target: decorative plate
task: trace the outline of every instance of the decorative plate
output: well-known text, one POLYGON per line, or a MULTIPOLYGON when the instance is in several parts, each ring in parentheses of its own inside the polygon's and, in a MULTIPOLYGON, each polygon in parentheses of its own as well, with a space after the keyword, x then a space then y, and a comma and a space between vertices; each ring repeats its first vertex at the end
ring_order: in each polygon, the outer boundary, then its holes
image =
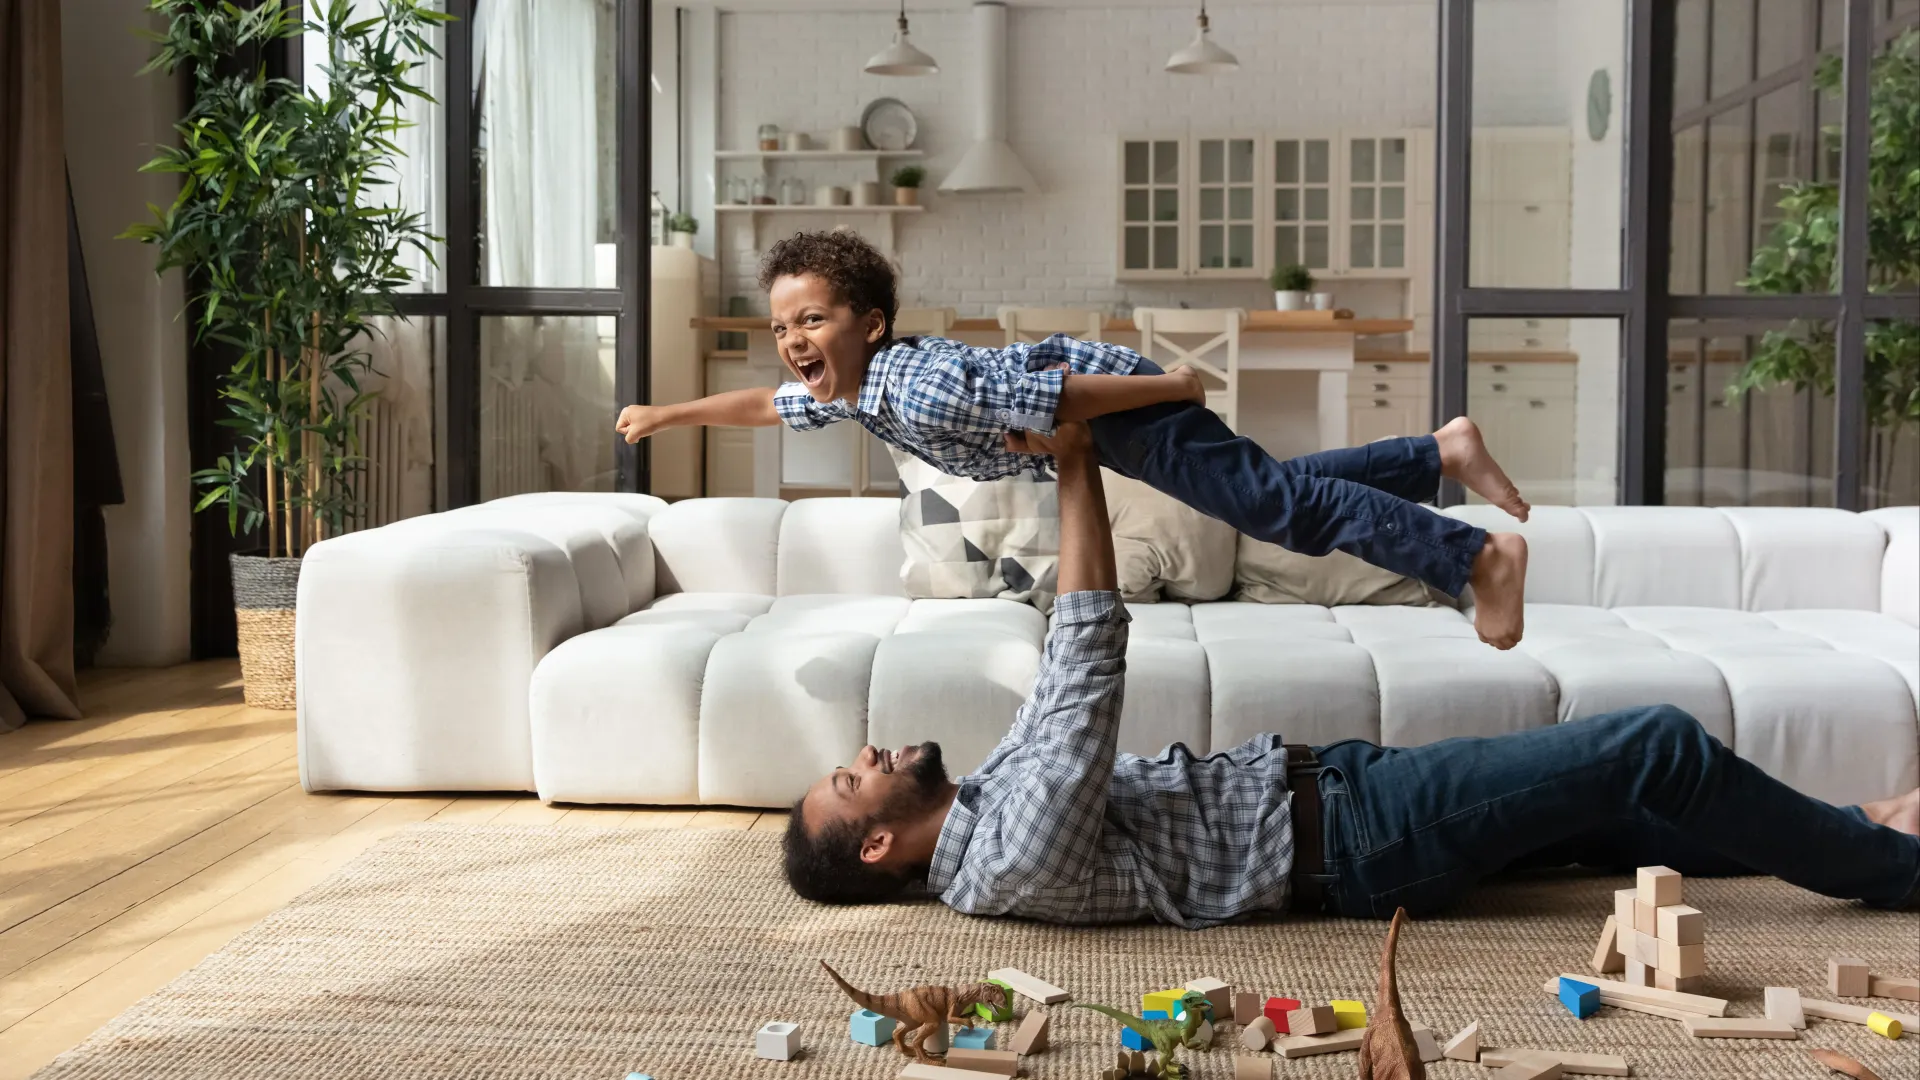
POLYGON ((906 150, 911 147, 917 135, 917 120, 912 111, 900 100, 882 97, 870 103, 863 112, 860 125, 870 145, 882 151, 906 150))

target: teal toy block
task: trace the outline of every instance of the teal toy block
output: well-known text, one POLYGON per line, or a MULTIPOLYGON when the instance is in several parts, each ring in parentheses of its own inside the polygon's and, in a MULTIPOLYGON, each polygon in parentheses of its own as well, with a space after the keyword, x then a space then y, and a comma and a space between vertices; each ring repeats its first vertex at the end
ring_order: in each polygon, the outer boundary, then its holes
POLYGON ((1004 990, 1006 1003, 1003 1007, 996 1009, 984 1002, 978 1003, 974 1006, 974 1013, 978 1018, 995 1023, 1013 1020, 1012 1004, 1014 993, 1009 984, 996 979, 989 978, 980 981, 1000 987, 1004 990))
POLYGON ((1568 1010, 1581 1019, 1588 1018, 1596 1012, 1601 1004, 1599 987, 1591 984, 1563 977, 1559 981, 1558 994, 1559 1000, 1568 1010))
MULTIPOLYGON (((1142 1051, 1150 1051, 1156 1049, 1151 1041, 1131 1028, 1123 1028, 1121 1035, 1121 1040, 1124 1047, 1129 1050, 1142 1051)), ((1165 1020, 1170 1019, 1165 1010, 1150 1010, 1142 1013, 1142 1020, 1165 1020)))
POLYGON ((987 1027, 962 1028, 951 1033, 949 1039, 950 1049, 988 1050, 992 1048, 995 1030, 987 1027))
POLYGON ((849 1034, 853 1041, 872 1046, 883 1046, 889 1042, 898 1022, 892 1018, 864 1009, 859 1009, 852 1013, 849 1020, 849 1034))
POLYGON ((624 1080, 654 1080, 651 1076, 647 1074, 636 1072, 630 1072, 624 1080))

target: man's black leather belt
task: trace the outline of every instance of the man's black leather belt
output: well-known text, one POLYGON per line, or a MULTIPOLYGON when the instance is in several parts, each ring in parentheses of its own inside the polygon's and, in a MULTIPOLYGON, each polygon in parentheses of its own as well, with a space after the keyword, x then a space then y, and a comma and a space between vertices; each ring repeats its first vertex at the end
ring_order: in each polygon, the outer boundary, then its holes
POLYGON ((1310 745, 1287 744, 1283 747, 1287 755, 1287 784, 1292 795, 1291 814, 1294 842, 1294 860, 1291 878, 1292 910, 1305 913, 1317 913, 1323 910, 1326 902, 1326 885, 1334 879, 1325 872, 1323 846, 1322 809, 1318 783, 1323 767, 1310 745))

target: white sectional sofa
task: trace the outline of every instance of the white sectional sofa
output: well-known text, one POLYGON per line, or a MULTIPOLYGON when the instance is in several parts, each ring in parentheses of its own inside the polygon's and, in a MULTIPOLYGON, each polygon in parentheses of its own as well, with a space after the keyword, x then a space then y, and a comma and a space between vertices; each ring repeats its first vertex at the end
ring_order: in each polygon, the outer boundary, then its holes
MULTIPOLYGON (((974 766, 1007 729, 1036 672, 1048 621, 1034 607, 1001 600, 910 600, 901 595, 895 499, 696 499, 669 506, 646 496, 548 494, 516 497, 322 542, 305 559, 298 600, 299 763, 309 790, 535 790, 547 801, 782 806, 862 745, 940 740, 955 774, 974 766)), ((1676 703, 1769 773, 1820 798, 1853 803, 1920 784, 1920 507, 1855 514, 1823 509, 1539 508, 1522 530, 1531 542, 1527 639, 1505 654, 1477 642, 1467 614, 1444 608, 1171 603, 1135 604, 1121 748, 1150 754, 1177 740, 1198 751, 1227 747, 1263 730, 1314 744, 1355 737, 1402 745, 1527 729, 1639 704, 1676 703)), ((1490 527, 1512 525, 1489 507, 1446 511, 1490 527)))

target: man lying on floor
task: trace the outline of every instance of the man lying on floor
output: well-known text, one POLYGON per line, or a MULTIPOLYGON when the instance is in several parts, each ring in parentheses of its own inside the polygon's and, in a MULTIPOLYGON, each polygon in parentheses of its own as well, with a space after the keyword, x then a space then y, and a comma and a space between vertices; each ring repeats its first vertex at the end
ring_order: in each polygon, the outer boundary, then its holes
POLYGON ((1299 910, 1384 918, 1403 905, 1415 914, 1443 906, 1486 876, 1508 868, 1580 864, 1617 870, 1661 863, 1688 875, 1764 872, 1813 891, 1881 906, 1913 906, 1920 895, 1920 791, 1859 807, 1836 807, 1800 794, 1736 755, 1677 707, 1642 708, 1494 738, 1456 738, 1418 747, 1384 748, 1356 740, 1310 749, 1266 735, 1201 759, 1178 743, 1153 759, 1116 753, 1128 632, 1097 459, 1084 424, 1063 424, 1053 436, 1009 436, 1015 449, 1055 455, 1062 541, 1054 623, 1033 691, 1007 735, 972 775, 950 782, 934 742, 890 752, 866 746, 853 763, 822 778, 794 806, 784 843, 787 878, 801 896, 830 903, 884 902, 919 884, 956 911, 1079 924, 1155 919, 1187 928, 1299 910))

